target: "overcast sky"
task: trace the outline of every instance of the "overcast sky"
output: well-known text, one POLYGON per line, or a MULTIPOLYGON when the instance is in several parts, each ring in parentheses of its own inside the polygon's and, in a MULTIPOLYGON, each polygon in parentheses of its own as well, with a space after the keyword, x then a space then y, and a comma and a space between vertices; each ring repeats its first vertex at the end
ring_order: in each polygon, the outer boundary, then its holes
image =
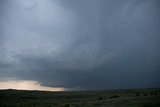
POLYGON ((160 0, 0 0, 0 81, 12 81, 19 80, 36 81, 43 86, 52 87, 61 87, 65 89, 77 89, 81 90, 98 89, 110 89, 133 88, 160 87, 160 10, 160 0))

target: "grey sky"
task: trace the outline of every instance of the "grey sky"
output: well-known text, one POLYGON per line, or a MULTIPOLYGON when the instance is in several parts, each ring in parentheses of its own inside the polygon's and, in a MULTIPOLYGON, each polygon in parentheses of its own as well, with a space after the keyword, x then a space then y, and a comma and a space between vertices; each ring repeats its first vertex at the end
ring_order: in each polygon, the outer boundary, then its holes
POLYGON ((160 20, 160 15, 159 10, 160 4, 159 0, 1 0, 0 3, 0 80, 32 80, 37 81, 43 85, 57 87, 87 89, 101 89, 124 88, 158 87, 160 86, 160 20))

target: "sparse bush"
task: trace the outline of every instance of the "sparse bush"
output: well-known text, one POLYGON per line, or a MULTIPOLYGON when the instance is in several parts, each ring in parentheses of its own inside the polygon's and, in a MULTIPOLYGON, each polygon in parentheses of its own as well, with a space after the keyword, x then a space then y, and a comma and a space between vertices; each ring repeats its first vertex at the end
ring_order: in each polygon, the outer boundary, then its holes
POLYGON ((64 107, 70 107, 70 104, 65 104, 64 107))
POLYGON ((71 99, 71 97, 69 96, 66 98, 71 99))
POLYGON ((158 95, 158 93, 155 93, 155 95, 158 95))
POLYGON ((103 98, 101 97, 99 97, 99 100, 103 100, 103 98))
POLYGON ((118 95, 114 95, 108 98, 110 99, 115 98, 119 98, 119 96, 118 95))
POLYGON ((136 96, 139 96, 139 93, 136 93, 136 96))
POLYGON ((147 94, 145 93, 142 95, 147 96, 147 94))

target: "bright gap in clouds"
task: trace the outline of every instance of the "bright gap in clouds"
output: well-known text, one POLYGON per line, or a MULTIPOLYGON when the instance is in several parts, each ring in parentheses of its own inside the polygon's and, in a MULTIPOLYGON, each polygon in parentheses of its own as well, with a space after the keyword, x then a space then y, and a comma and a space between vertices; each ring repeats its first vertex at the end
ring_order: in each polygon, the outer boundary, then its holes
POLYGON ((9 81, 0 81, 0 89, 11 89, 26 90, 36 90, 51 91, 64 91, 64 88, 52 87, 41 86, 40 84, 35 81, 26 80, 14 81, 16 80, 12 81, 11 80, 9 81))

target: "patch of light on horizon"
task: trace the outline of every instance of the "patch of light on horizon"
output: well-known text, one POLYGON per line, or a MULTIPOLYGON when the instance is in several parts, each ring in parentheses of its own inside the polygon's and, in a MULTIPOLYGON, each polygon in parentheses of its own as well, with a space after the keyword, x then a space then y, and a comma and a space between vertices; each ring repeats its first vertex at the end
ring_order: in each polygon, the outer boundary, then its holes
POLYGON ((0 81, 0 89, 10 89, 25 90, 36 90, 51 91, 64 91, 64 88, 54 87, 41 86, 40 84, 35 81, 25 80, 21 80, 17 81, 13 80, 14 81, 9 80, 11 81, 0 81))

